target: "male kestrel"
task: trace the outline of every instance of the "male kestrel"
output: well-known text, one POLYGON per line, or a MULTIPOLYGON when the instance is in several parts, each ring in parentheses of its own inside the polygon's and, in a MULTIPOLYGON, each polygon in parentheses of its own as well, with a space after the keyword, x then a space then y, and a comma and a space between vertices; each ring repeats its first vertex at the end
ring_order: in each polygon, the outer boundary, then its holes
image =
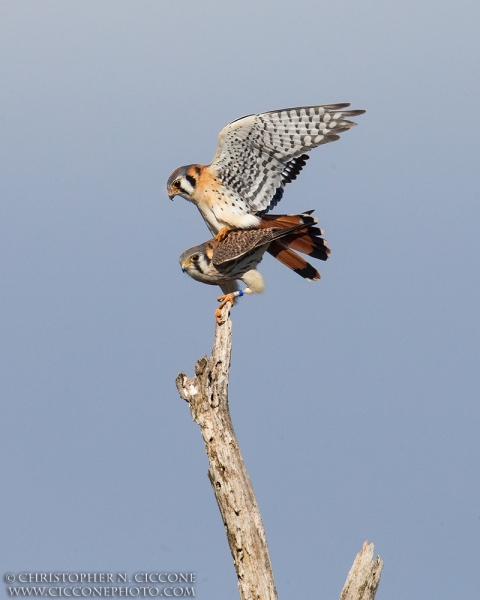
POLYGON ((232 122, 220 132, 217 151, 210 165, 205 166, 194 164, 181 167, 173 172, 167 183, 168 196, 172 199, 178 194, 196 205, 213 235, 217 235, 223 228, 234 228, 247 229, 260 227, 262 218, 281 200, 286 184, 295 179, 309 158, 305 153, 318 146, 339 139, 341 134, 357 124, 347 118, 363 114, 365 110, 348 110, 349 103, 334 104, 289 108, 243 117, 232 122))
MULTIPOLYGON (((292 247, 308 255, 326 261, 330 252, 325 239, 320 237, 324 232, 316 226, 318 220, 311 216, 312 211, 298 215, 287 215, 271 218, 272 226, 265 226, 258 229, 246 229, 228 230, 220 240, 216 237, 202 244, 189 249, 182 254, 179 260, 183 271, 196 280, 211 285, 220 285, 224 291, 236 289, 233 285, 240 279, 248 286, 244 289, 226 293, 218 298, 221 303, 215 313, 218 323, 221 318, 221 308, 228 302, 234 303, 235 298, 246 294, 261 293, 265 286, 263 278, 256 268, 261 261, 265 252, 271 248, 272 244, 278 244, 282 240, 282 251, 292 247)), ((284 263, 303 277, 312 281, 317 280, 321 277, 317 270, 297 254, 293 253, 298 259, 297 263, 284 263)))

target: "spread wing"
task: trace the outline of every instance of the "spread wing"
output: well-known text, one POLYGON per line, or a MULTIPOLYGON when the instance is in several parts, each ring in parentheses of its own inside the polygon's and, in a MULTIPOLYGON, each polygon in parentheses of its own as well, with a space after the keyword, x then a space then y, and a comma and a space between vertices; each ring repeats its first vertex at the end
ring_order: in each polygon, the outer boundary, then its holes
POLYGON ((363 114, 365 110, 347 110, 348 103, 289 108, 244 117, 229 124, 220 133, 216 154, 210 166, 225 186, 247 205, 249 212, 256 214, 269 211, 281 199, 285 185, 296 178, 308 158, 305 153, 320 145, 338 140, 341 134, 357 124, 345 118, 363 114))

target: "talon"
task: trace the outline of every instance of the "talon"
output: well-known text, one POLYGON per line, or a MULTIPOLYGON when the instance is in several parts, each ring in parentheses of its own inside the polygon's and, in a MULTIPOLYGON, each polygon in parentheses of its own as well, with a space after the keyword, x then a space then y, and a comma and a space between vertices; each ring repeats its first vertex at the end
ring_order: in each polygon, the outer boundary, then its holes
POLYGON ((220 303, 218 307, 215 311, 216 320, 219 325, 223 323, 222 316, 222 309, 229 301, 233 307, 234 301, 235 293, 230 293, 218 297, 217 299, 220 303))
POLYGON ((227 239, 226 238, 230 232, 234 230, 234 228, 227 227, 223 227, 217 234, 215 237, 216 242, 219 243, 225 239, 227 239))

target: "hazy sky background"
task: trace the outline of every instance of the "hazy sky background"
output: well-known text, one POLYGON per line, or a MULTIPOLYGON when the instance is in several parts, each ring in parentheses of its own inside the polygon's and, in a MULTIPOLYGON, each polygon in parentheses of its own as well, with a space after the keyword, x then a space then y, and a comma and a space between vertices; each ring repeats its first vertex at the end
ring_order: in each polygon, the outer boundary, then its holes
POLYGON ((237 597, 236 578, 218 509, 207 476, 207 461, 199 431, 173 384, 180 369, 192 374, 195 360, 211 350, 217 289, 194 282, 180 271, 178 255, 210 236, 196 208, 179 197, 170 203, 164 186, 172 170, 183 164, 211 161, 221 127, 246 114, 296 105, 347 101, 368 111, 340 141, 315 150, 300 178, 288 187, 279 209, 290 213, 315 208, 333 252, 329 261, 319 265, 323 280, 309 284, 267 256, 260 267, 268 286, 263 296, 243 298, 233 311, 234 341, 230 388, 232 418, 263 517, 280 598, 337 598, 352 562, 365 539, 373 541, 385 564, 377 599, 474 599, 480 592, 479 375, 479 193, 480 5, 478 1, 326 2, 299 0, 293 3, 239 1, 3 0, 0 5, 1 167, 0 241, 1 431, 1 571, 195 571, 197 598, 213 600, 237 597))

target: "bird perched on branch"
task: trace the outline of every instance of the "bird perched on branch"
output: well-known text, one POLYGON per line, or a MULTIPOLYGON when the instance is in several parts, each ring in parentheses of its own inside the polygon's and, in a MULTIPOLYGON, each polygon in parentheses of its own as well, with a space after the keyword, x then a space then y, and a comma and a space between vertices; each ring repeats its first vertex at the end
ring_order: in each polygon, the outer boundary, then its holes
POLYGON ((261 227, 262 219, 282 198, 286 184, 296 179, 309 157, 305 153, 316 147, 339 139, 341 134, 357 124, 347 118, 363 114, 365 110, 349 110, 350 103, 333 104, 288 108, 247 116, 233 121, 220 132, 216 154, 209 165, 192 164, 176 169, 168 179, 167 188, 170 200, 179 195, 196 205, 212 234, 221 239, 228 229, 248 229, 261 227))
POLYGON ((291 253, 299 259, 294 263, 281 261, 307 280, 314 281, 320 278, 319 272, 303 258, 290 249, 293 248, 312 257, 326 261, 330 252, 326 240, 320 237, 324 232, 316 226, 318 220, 311 216, 312 210, 299 215, 282 215, 278 217, 270 215, 268 220, 259 229, 240 229, 227 231, 220 240, 216 237, 186 251, 181 256, 179 260, 183 271, 196 280, 211 285, 220 285, 224 291, 236 288, 231 286, 241 279, 247 286, 245 289, 226 293, 218 298, 220 304, 215 313, 217 322, 221 322, 221 310, 227 301, 233 303, 238 296, 263 292, 265 286, 263 278, 256 268, 266 251, 291 253))

